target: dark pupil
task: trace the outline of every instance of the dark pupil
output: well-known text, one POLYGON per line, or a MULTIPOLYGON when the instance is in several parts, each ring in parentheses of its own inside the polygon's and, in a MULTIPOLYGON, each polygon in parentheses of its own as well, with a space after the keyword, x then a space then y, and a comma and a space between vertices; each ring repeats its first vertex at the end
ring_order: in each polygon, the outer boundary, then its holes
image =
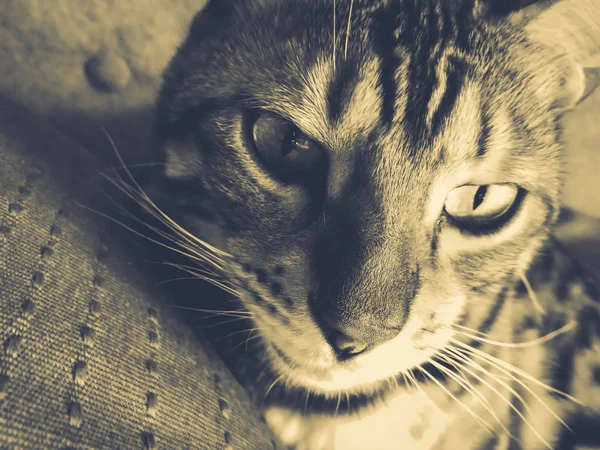
POLYGON ((299 131, 295 126, 289 124, 286 128, 281 147, 281 151, 283 158, 296 148, 299 131))
POLYGON ((311 150, 311 141, 293 124, 276 116, 264 115, 257 120, 254 129, 254 140, 258 151, 266 162, 278 166, 291 164, 295 166, 304 162, 312 163, 309 158, 305 161, 311 153, 306 151, 311 150))
POLYGON ((272 114, 264 114, 259 116, 253 126, 253 134, 255 150, 267 169, 274 175, 291 183, 298 183, 305 179, 307 173, 323 167, 323 153, 314 142, 292 123, 272 114))
POLYGON ((478 188, 474 197, 473 204, 473 210, 474 210, 479 206, 480 206, 484 199, 487 192, 488 187, 487 185, 483 185, 478 188))
POLYGON ((277 117, 265 115, 259 118, 255 125, 254 132, 254 138, 257 149, 262 156, 269 162, 277 164, 295 149, 294 141, 298 138, 299 131, 294 125, 277 117))

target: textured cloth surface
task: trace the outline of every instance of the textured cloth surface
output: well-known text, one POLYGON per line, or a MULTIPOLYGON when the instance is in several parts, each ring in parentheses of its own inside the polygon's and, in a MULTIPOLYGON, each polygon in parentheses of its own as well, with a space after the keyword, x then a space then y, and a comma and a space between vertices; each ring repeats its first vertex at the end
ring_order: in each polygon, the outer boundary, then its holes
POLYGON ((0 449, 68 448, 263 449, 272 448, 271 438, 263 422, 241 389, 206 342, 193 335, 167 305, 168 299, 143 275, 144 249, 107 220, 81 207, 78 203, 95 204, 104 196, 94 193, 99 183, 96 163, 77 146, 14 105, 0 99, 0 345, 0 449))

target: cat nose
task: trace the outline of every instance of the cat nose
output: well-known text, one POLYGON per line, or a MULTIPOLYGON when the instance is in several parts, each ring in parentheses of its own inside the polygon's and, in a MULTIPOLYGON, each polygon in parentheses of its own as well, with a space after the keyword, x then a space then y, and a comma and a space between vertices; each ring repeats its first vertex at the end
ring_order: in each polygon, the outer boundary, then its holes
POLYGON ((336 354, 338 360, 343 361, 348 360, 366 352, 378 345, 390 340, 398 334, 400 330, 393 328, 376 328, 364 326, 365 324, 358 322, 354 324, 339 320, 336 320, 335 316, 326 314, 322 319, 326 337, 336 354))
POLYGON ((360 341, 346 335, 336 330, 332 330, 331 342, 334 350, 339 359, 343 360, 352 358, 364 352, 369 348, 370 344, 367 342, 360 341))

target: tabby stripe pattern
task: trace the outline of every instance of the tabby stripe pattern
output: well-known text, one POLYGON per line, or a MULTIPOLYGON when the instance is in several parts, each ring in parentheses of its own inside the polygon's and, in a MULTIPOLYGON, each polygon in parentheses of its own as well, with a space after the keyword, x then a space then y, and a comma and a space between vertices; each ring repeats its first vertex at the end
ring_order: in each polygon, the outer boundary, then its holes
POLYGON ((418 4, 414 2, 405 2, 403 6, 398 2, 391 2, 374 14, 370 31, 373 41, 375 51, 381 61, 379 75, 383 96, 380 121, 383 126, 390 127, 396 117, 398 97, 405 97, 406 110, 401 115, 404 119, 404 127, 408 134, 410 147, 415 152, 426 133, 433 136, 439 132, 442 124, 452 110, 463 86, 468 66, 464 55, 467 39, 472 22, 470 18, 473 13, 473 2, 465 2, 454 11, 451 5, 418 4), (404 54, 400 55, 402 47, 412 49, 409 56, 404 54), (407 69, 405 74, 398 69, 407 62, 407 69), (396 28, 396 23, 411 24, 396 28), (407 81, 406 87, 401 82, 405 77, 407 81))

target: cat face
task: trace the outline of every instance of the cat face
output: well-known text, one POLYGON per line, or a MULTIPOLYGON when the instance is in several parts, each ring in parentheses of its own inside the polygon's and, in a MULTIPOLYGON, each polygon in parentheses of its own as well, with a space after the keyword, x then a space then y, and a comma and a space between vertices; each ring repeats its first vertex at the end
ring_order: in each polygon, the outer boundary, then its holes
POLYGON ((558 107, 581 94, 575 66, 559 49, 533 40, 519 20, 510 21, 472 1, 335 1, 309 1, 267 0, 263 1, 213 2, 195 20, 189 36, 170 65, 158 103, 157 137, 164 160, 165 196, 173 218, 197 237, 229 255, 222 266, 259 330, 270 365, 290 382, 320 392, 359 392, 423 363, 447 343, 457 325, 477 329, 488 327, 502 304, 509 282, 522 274, 542 244, 558 212, 560 177, 558 107))

